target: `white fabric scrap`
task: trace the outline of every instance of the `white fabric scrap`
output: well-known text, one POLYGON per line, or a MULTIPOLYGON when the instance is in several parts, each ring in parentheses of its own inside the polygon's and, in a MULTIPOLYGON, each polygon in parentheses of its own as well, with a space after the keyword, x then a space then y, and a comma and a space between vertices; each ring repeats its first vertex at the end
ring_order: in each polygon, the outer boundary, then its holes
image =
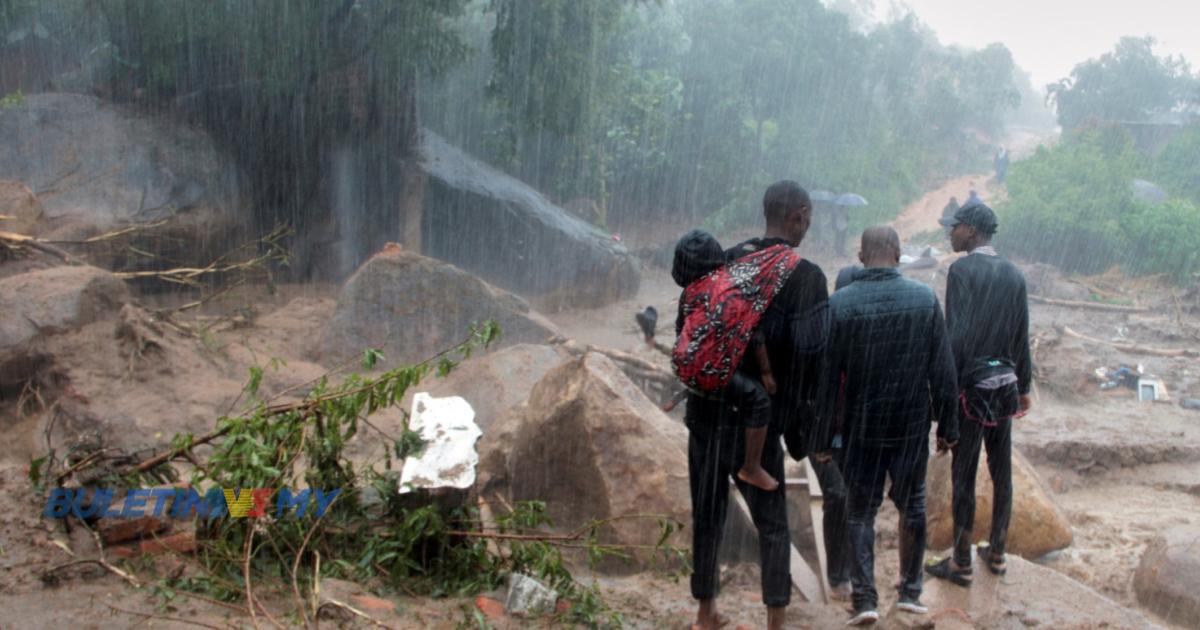
POLYGON ((421 454, 407 459, 402 470, 399 492, 403 494, 418 489, 453 488, 465 489, 474 485, 479 458, 475 448, 476 441, 482 436, 482 432, 474 420, 475 413, 469 403, 461 397, 434 398, 424 391, 414 396, 409 428, 420 434, 426 445, 421 454))

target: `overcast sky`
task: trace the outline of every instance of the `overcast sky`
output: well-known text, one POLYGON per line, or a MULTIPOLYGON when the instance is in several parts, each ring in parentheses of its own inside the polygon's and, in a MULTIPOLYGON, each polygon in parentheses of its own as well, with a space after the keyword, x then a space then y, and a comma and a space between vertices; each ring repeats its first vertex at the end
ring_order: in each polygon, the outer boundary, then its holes
MULTIPOLYGON (((1111 50, 1120 37, 1150 35, 1157 40, 1156 54, 1182 54, 1195 68, 1200 61, 1200 0, 901 0, 910 6, 920 19, 934 30, 942 43, 981 47, 996 40, 1004 43, 1012 51, 1016 64, 1030 72, 1036 88, 1067 76, 1075 64, 1111 50)), ((875 5, 879 17, 886 17, 890 10, 888 0, 876 0, 875 5)))

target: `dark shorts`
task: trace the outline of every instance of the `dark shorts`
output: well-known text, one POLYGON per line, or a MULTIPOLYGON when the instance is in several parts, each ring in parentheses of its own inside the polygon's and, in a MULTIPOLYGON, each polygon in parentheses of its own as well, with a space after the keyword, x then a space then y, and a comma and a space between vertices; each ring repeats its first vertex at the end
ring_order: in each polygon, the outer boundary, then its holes
POLYGON ((737 409, 737 413, 733 414, 737 421, 737 425, 749 428, 759 428, 768 426, 771 418, 771 400, 760 380, 737 372, 730 381, 724 393, 726 401, 737 409))

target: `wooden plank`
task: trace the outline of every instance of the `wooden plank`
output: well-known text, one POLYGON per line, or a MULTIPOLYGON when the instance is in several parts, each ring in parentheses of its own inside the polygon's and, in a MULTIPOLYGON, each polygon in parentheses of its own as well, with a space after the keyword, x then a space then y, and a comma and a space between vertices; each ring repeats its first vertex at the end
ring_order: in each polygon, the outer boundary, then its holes
MULTIPOLYGON (((794 545, 789 542, 789 558, 791 579, 795 587, 808 602, 825 602, 820 580, 800 554, 794 545)), ((752 523, 753 521, 749 508, 741 494, 731 482, 730 490, 735 505, 748 523, 752 523)))
POLYGON ((828 564, 823 527, 823 495, 815 472, 810 461, 806 457, 804 464, 807 477, 809 481, 810 497, 810 511, 812 526, 818 558, 818 575, 822 588, 823 602, 828 604, 828 596, 831 591, 826 571, 828 564))
POLYGON ((823 494, 814 469, 809 458, 804 458, 803 463, 805 474, 805 478, 806 484, 809 488, 810 492, 810 498, 823 498, 823 494))

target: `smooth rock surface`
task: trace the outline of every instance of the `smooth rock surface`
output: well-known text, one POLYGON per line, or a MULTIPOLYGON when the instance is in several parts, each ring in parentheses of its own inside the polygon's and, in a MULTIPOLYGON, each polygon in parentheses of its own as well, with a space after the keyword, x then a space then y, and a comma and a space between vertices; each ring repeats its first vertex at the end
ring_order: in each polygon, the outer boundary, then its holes
MULTIPOLYGON (((1035 470, 1021 454, 1013 449, 1013 507, 1007 542, 1007 552, 1029 558, 1036 558, 1050 552, 1070 546, 1073 536, 1069 521, 1044 488, 1035 470)), ((931 453, 927 481, 928 545, 930 549, 945 550, 953 544, 953 520, 951 510, 952 485, 951 480, 951 456, 931 453)), ((986 465, 986 451, 981 456, 976 479, 976 516, 972 535, 973 541, 986 540, 990 531, 992 484, 986 465)))
MULTIPOLYGON (((591 520, 614 519, 602 531, 602 539, 622 544, 652 545, 658 542, 660 530, 658 518, 616 518, 635 514, 659 515, 690 523, 691 506, 687 477, 686 428, 665 415, 608 357, 592 352, 557 366, 536 385, 525 408, 507 418, 499 433, 509 433, 494 447, 507 454, 507 483, 513 501, 541 500, 547 503, 549 515, 558 529, 571 530, 591 520)), ((639 561, 650 560, 647 550, 634 553, 639 561)), ((671 541, 680 545, 678 534, 671 541)))
POLYGON ((432 132, 424 130, 422 146, 423 164, 429 180, 424 197, 423 252, 471 271, 491 283, 527 296, 550 308, 598 306, 635 295, 639 285, 639 266, 634 256, 610 235, 558 207, 530 186, 464 153, 432 132))
POLYGON ((1186 627, 1200 628, 1200 530, 1193 526, 1176 526, 1162 533, 1147 547, 1134 578, 1134 586, 1140 602, 1168 622, 1186 627))
POLYGON ((500 344, 542 342, 557 333, 554 325, 534 311, 521 298, 494 287, 455 266, 403 250, 399 245, 390 244, 366 262, 348 279, 340 294, 336 308, 325 330, 322 357, 338 360, 360 355, 365 348, 382 348, 388 365, 424 360, 464 340, 472 323, 492 319, 500 325, 501 333, 500 344))

